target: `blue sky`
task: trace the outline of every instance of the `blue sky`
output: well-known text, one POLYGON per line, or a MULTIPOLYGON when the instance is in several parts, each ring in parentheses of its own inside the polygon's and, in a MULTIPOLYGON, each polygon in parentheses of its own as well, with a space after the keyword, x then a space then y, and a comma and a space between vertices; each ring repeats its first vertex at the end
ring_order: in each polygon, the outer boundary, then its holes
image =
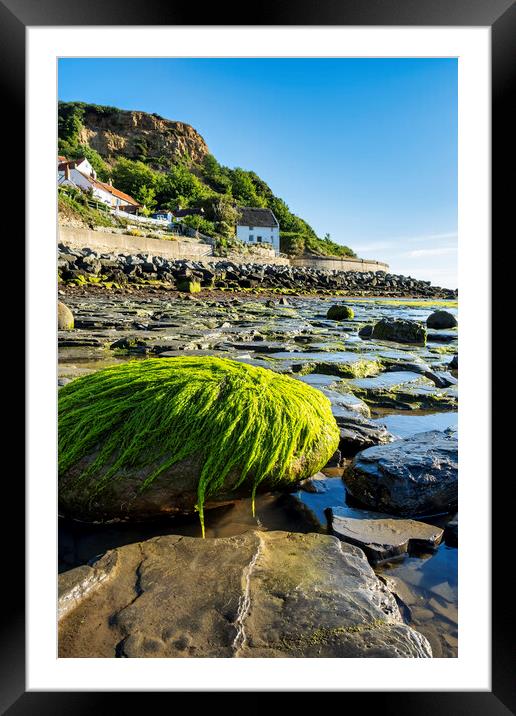
POLYGON ((59 99, 67 101, 78 100, 156 113, 167 118, 189 123, 204 137, 213 155, 224 165, 255 170, 296 213, 308 221, 321 236, 329 232, 333 240, 351 246, 359 256, 387 261, 393 272, 408 274, 444 286, 456 288, 457 236, 457 61, 453 59, 277 59, 273 58, 183 59, 83 59, 62 59, 59 63, 59 99))

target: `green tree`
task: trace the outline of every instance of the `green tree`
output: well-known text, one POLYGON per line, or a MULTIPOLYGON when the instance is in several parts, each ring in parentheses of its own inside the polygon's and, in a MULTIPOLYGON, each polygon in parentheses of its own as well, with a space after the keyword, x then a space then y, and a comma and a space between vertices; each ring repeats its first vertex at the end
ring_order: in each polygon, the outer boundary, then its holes
POLYGON ((156 190, 160 179, 160 174, 154 171, 141 161, 132 161, 128 159, 122 158, 118 160, 113 169, 112 175, 114 186, 126 193, 136 198, 143 188, 156 190))
POLYGON ((239 167, 231 171, 232 194, 241 206, 260 207, 267 207, 265 199, 258 194, 255 186, 249 173, 239 167))
POLYGON ((155 197, 155 190, 154 188, 143 185, 133 197, 142 205, 141 213, 146 216, 149 216, 155 208, 157 204, 155 197))
POLYGON ((213 193, 201 180, 184 165, 177 165, 171 167, 167 173, 160 175, 156 193, 159 206, 167 206, 175 208, 179 207, 184 208, 191 206, 197 206, 200 201, 213 193))
POLYGON ((73 146, 78 142, 80 132, 82 128, 82 120, 84 113, 84 108, 80 104, 71 102, 72 103, 60 103, 58 111, 58 138, 73 146))
POLYGON ((191 215, 185 217, 182 221, 183 224, 200 232, 209 236, 214 236, 216 233, 216 231, 214 223, 210 221, 199 215, 191 215))

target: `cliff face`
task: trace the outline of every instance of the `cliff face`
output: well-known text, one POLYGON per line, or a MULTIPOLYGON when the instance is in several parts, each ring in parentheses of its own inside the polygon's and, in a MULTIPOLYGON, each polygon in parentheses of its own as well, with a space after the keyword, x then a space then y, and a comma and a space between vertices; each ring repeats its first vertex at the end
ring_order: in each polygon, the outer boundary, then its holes
POLYGON ((209 152, 207 145, 199 133, 189 125, 181 122, 164 119, 158 116, 137 111, 114 110, 110 111, 99 111, 95 108, 85 107, 81 120, 81 126, 78 137, 81 144, 86 144, 97 151, 109 164, 122 156, 134 160, 146 157, 149 162, 161 163, 164 159, 174 162, 186 156, 196 163, 201 162, 209 152))

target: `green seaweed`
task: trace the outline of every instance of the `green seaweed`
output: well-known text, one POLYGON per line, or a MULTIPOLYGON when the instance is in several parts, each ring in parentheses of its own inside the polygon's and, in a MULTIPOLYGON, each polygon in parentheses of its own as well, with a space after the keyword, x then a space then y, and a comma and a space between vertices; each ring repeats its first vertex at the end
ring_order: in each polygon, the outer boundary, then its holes
POLYGON ((77 479, 82 480, 95 475, 94 493, 101 491, 126 468, 144 465, 157 465, 142 484, 142 490, 148 487, 158 475, 174 464, 193 455, 202 454, 203 462, 197 489, 197 507, 204 537, 204 504, 206 498, 221 492, 230 473, 239 471, 234 489, 248 479, 252 482, 253 514, 256 489, 264 479, 272 485, 284 484, 309 477, 323 466, 337 448, 340 436, 328 398, 319 391, 293 378, 250 365, 216 357, 177 357, 131 361, 78 378, 59 391, 59 473, 64 474, 84 457, 98 450, 96 457, 77 479))

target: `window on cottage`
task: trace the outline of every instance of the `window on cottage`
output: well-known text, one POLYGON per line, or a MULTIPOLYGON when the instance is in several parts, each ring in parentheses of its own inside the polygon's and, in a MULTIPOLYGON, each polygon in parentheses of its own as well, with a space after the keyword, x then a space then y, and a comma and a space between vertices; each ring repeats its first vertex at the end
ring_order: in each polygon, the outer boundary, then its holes
POLYGON ((262 242, 262 237, 260 236, 257 237, 257 242, 261 242, 260 243, 262 242))
POLYGON ((249 231, 253 231, 254 229, 254 227, 253 226, 249 226, 249 231))
POLYGON ((250 235, 249 237, 249 241, 254 241, 254 235, 250 235))

